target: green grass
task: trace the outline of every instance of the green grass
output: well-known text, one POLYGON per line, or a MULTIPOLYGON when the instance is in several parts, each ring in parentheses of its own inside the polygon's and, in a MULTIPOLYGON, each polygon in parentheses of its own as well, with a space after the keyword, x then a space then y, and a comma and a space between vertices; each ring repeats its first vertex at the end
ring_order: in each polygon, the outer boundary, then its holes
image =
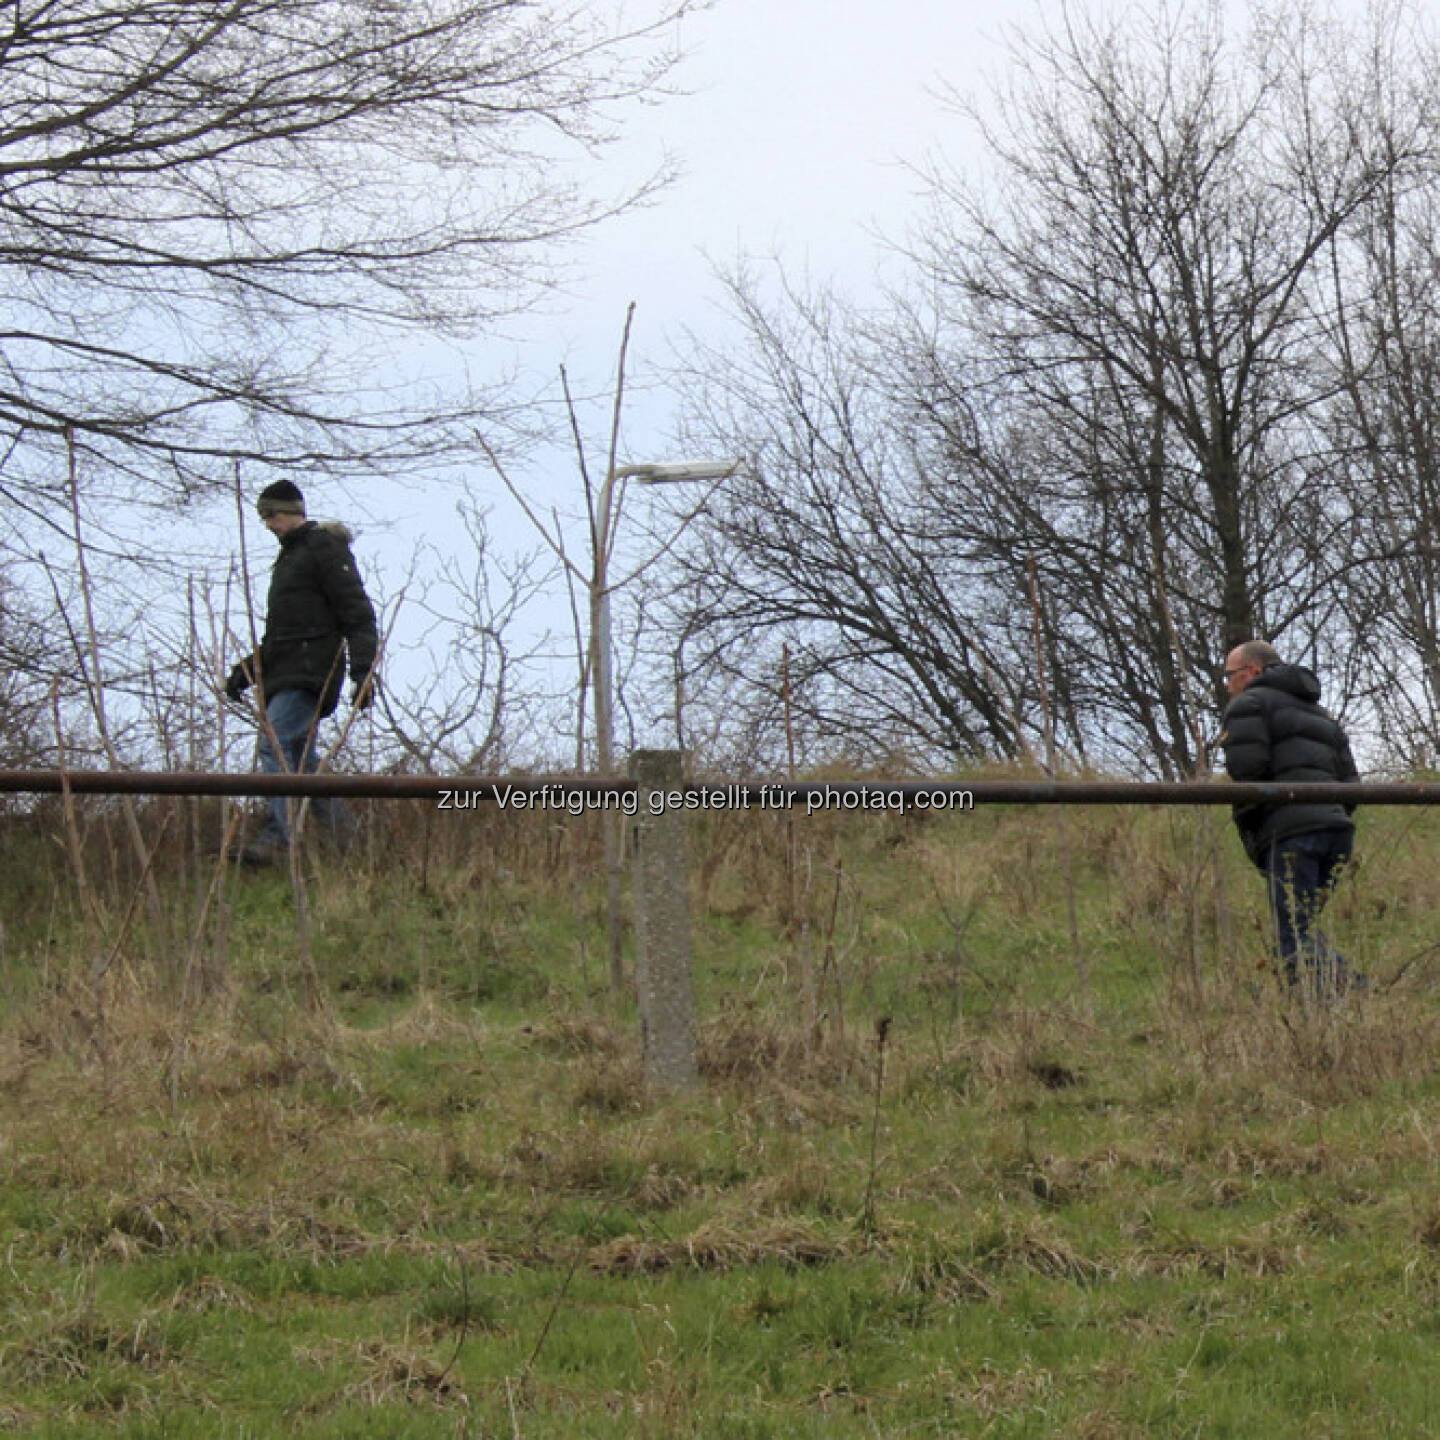
POLYGON ((1351 1437, 1440 1435, 1440 1059, 1438 823, 1414 811, 1365 815, 1360 865, 1333 906, 1332 933, 1378 983, 1366 1001, 1310 1011, 1281 997, 1265 962, 1262 892, 1218 814, 1097 812, 995 811, 917 823, 886 815, 797 821, 803 874, 790 886, 782 819, 716 815, 696 827, 694 914, 703 1085, 671 1098, 645 1092, 632 1008, 608 995, 594 834, 465 816, 420 858, 405 816, 379 817, 367 852, 309 873, 312 957, 325 1005, 306 1006, 294 901, 284 875, 228 876, 219 908, 198 927, 193 862, 162 855, 163 916, 130 911, 136 877, 98 820, 89 833, 88 919, 71 875, 45 891, 36 854, 61 854, 41 817, 0 838, 17 877, 0 973, 0 1429, 36 1436, 609 1437, 1351 1437), (1070 845, 1081 953, 1072 950, 1060 845, 1070 845))

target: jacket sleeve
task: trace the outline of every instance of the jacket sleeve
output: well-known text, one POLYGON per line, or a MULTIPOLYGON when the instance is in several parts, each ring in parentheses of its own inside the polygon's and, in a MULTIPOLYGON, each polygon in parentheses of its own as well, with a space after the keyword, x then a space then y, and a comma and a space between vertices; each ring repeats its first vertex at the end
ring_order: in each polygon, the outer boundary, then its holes
POLYGON ((1259 782, 1272 778, 1271 739, 1268 720, 1263 706, 1259 700, 1242 692, 1227 708, 1220 742, 1225 752, 1226 769, 1231 779, 1240 782, 1259 782))
POLYGON ((317 573, 325 597, 333 612, 347 646, 350 676, 358 683, 368 675, 376 658, 378 639, 375 612, 361 580, 349 546, 334 536, 326 535, 316 547, 317 573))

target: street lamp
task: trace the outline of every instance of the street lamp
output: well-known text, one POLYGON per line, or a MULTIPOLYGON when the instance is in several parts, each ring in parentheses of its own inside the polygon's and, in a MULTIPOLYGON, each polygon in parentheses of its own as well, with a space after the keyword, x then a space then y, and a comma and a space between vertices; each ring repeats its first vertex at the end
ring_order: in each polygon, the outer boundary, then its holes
POLYGON ((721 461, 693 461, 662 463, 634 463, 609 469, 600 490, 593 522, 593 568, 590 589, 593 696, 596 721, 597 759, 600 774, 609 776, 614 767, 613 718, 614 703, 609 571, 623 503, 623 482, 632 478, 642 485, 672 484, 699 481, 721 482, 735 473, 741 462, 737 459, 721 461))
MULTIPOLYGON (((622 510, 624 481, 631 479, 645 485, 709 481, 716 484, 735 473, 741 463, 737 460, 613 465, 607 472, 591 516, 592 548, 592 574, 589 588, 591 663, 596 730, 597 762, 600 774, 609 777, 614 767, 612 649, 609 568, 622 510)), ((619 825, 604 815, 603 832, 606 875, 609 966, 612 985, 618 992, 623 976, 619 915, 622 849, 619 825)), ((664 552, 663 548, 625 578, 634 578, 664 552)), ((688 517, 675 532, 676 538, 688 522, 688 517)))
POLYGON ((660 484, 709 479, 718 480, 729 478, 741 463, 737 460, 703 461, 633 464, 617 468, 613 475, 615 479, 637 478, 641 484, 660 484))

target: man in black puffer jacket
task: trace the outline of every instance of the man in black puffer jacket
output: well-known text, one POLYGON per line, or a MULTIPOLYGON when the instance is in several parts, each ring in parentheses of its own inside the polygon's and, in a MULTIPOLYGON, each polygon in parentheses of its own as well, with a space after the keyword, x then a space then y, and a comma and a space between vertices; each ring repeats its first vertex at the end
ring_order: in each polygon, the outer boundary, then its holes
MULTIPOLYGON (((1319 703, 1320 685, 1312 671, 1283 661, 1273 647, 1261 640, 1240 644, 1227 656, 1223 679, 1232 698, 1225 711, 1221 738, 1229 776, 1239 782, 1353 782, 1359 777, 1344 729, 1319 703)), ((1302 956, 1310 976, 1320 985, 1340 989, 1363 984, 1363 976, 1348 976, 1342 959, 1313 925, 1351 856, 1353 844, 1352 804, 1280 804, 1234 806, 1234 819, 1249 857, 1267 876, 1280 953, 1289 983, 1297 983, 1302 956)))
MULTIPOLYGON (((264 488, 256 501, 260 517, 280 545, 268 592, 265 632, 258 650, 235 665, 226 684, 226 696, 237 702, 251 685, 256 685, 265 711, 257 753, 261 769, 268 773, 312 771, 316 768, 316 732, 319 720, 336 710, 348 665, 356 707, 368 706, 373 692, 372 670, 379 645, 374 611, 355 566, 346 535, 307 520, 302 492, 292 482, 283 480, 264 488)), ((240 854, 247 863, 266 865, 281 857, 290 846, 289 803, 286 797, 272 797, 267 825, 240 854)), ((315 815, 339 834, 346 820, 338 802, 318 799, 314 803, 315 815)))

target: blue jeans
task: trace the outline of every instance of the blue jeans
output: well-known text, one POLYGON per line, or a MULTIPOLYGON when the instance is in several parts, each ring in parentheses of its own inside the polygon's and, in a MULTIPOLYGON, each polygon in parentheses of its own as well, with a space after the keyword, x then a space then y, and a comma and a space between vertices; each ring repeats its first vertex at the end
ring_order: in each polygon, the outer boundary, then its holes
POLYGON ((1301 963, 1314 979, 1344 988, 1346 964, 1315 923, 1352 854, 1353 830, 1336 828, 1300 834, 1273 843, 1266 864, 1270 901, 1276 924, 1276 939, 1287 979, 1292 985, 1300 978, 1301 963))
MULTIPOLYGON (((259 767, 263 773, 313 773, 318 767, 316 740, 319 695, 306 690, 286 689, 269 696, 267 703, 268 726, 262 726, 257 751, 259 767)), ((300 803, 298 797, 276 796, 268 800, 269 817, 259 837, 283 844, 289 844, 291 807, 300 803)), ((311 804, 315 817, 338 834, 344 833, 348 818, 339 801, 326 797, 312 797, 311 804)))

